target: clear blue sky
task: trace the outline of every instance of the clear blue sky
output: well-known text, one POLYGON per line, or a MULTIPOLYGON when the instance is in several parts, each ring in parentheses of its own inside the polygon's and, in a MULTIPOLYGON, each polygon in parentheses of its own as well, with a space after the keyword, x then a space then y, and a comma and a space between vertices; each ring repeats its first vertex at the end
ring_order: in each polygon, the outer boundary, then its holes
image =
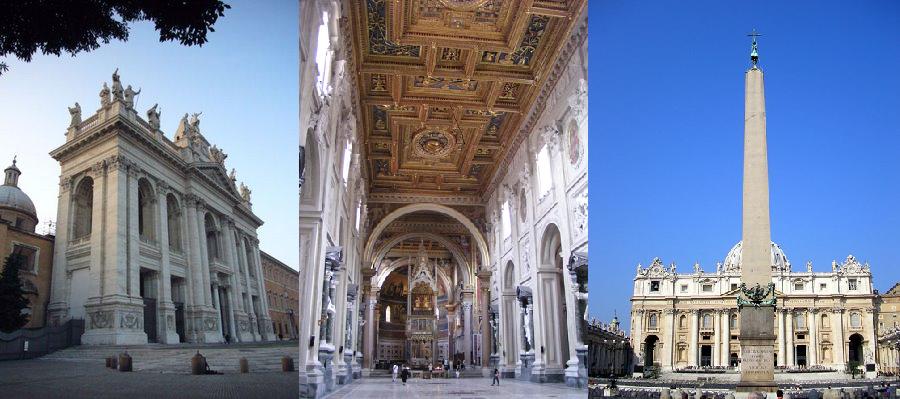
POLYGON ((201 131, 210 142, 219 146, 228 154, 225 166, 237 169, 237 178, 251 187, 255 213, 266 223, 258 230, 261 248, 296 269, 298 262, 297 196, 298 166, 298 5, 296 0, 266 1, 226 1, 233 6, 216 24, 204 47, 185 47, 175 43, 160 43, 152 24, 145 22, 133 26, 129 42, 111 42, 92 52, 58 57, 38 55, 28 64, 7 57, 9 71, 0 76, 0 168, 5 168, 15 153, 19 154, 19 166, 23 173, 19 185, 34 199, 40 222, 56 218, 59 166, 47 153, 64 143, 64 134, 69 122, 67 107, 79 101, 86 119, 99 107, 99 90, 118 66, 123 83, 142 90, 136 101, 140 114, 157 102, 162 109, 162 129, 171 140, 181 116, 186 112, 201 112, 201 131))
POLYGON ((655 1, 607 0, 590 2, 590 209, 590 313, 609 321, 616 309, 627 327, 635 265, 646 265, 656 256, 687 273, 696 261, 710 271, 740 239, 743 119, 743 77, 749 63, 749 32, 753 27, 763 34, 759 41, 760 65, 765 73, 772 229, 772 239, 781 245, 796 270, 804 270, 806 261, 812 261, 815 271, 830 271, 831 260, 843 260, 849 253, 871 264, 876 288, 884 291, 900 279, 900 62, 900 1, 655 1))

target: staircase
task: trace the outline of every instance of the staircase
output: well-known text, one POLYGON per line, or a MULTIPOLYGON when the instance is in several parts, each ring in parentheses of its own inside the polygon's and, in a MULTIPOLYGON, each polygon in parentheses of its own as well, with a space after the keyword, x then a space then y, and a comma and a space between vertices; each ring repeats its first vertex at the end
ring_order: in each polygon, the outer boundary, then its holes
POLYGON ((123 346, 80 346, 72 347, 52 353, 41 358, 47 360, 86 362, 104 365, 107 357, 116 356, 125 351, 132 357, 133 371, 148 372, 190 374, 191 359, 198 351, 205 356, 211 370, 226 373, 239 373, 239 359, 243 357, 248 360, 250 372, 281 372, 281 357, 290 355, 297 369, 299 350, 295 341, 291 343, 210 345, 195 344, 169 345, 155 344, 123 346))

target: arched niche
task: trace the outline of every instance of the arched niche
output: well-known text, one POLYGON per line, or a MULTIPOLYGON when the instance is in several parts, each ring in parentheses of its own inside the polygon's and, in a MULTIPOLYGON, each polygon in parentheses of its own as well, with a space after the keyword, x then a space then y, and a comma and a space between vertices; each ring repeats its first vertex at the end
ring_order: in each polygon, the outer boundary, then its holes
MULTIPOLYGON (((398 244, 406 240, 414 238, 423 238, 438 242, 443 246, 448 249, 453 257, 457 267, 461 271, 460 275, 464 284, 468 286, 473 280, 469 279, 474 273, 464 255, 457 245, 445 237, 433 233, 419 232, 403 234, 392 238, 379 248, 373 262, 374 265, 380 265, 382 261, 389 251, 398 244)), ((375 274, 378 275, 377 269, 375 274)))

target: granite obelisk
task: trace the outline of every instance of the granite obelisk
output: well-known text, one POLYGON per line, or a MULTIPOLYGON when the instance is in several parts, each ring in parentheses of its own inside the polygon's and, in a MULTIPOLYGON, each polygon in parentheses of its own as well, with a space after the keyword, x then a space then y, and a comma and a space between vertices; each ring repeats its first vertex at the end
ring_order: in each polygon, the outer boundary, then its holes
POLYGON ((763 287, 769 287, 772 281, 771 246, 765 107, 763 73, 758 64, 758 54, 756 38, 758 34, 754 31, 751 55, 752 66, 745 72, 745 113, 742 224, 742 246, 741 281, 747 287, 757 287, 756 293, 747 289, 742 293, 750 299, 742 306, 739 300, 740 314, 741 376, 737 391, 774 391, 776 387, 774 380, 774 306, 762 305, 764 299, 772 300, 774 292, 763 294, 763 287))

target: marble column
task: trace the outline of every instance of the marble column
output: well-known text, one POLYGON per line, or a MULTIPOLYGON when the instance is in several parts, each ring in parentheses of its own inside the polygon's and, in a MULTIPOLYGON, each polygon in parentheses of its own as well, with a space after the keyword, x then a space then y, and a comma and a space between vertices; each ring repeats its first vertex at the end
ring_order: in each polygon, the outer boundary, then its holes
MULTIPOLYGON (((53 255, 53 265, 66 265, 66 254, 69 244, 69 239, 72 228, 72 222, 70 218, 71 206, 75 180, 70 176, 61 178, 57 212, 57 224, 53 255)), ((52 269, 51 284, 51 294, 47 309, 48 317, 48 325, 53 326, 58 326, 70 319, 68 293, 71 273, 67 275, 65 267, 58 267, 52 269)))
POLYGON ((464 350, 465 361, 467 365, 473 364, 472 354, 473 346, 473 329, 472 320, 473 292, 464 290, 462 307, 463 313, 464 350))
POLYGON ((376 325, 375 321, 375 309, 377 304, 378 290, 374 289, 371 289, 367 298, 366 317, 364 348, 364 363, 363 367, 371 370, 375 368, 374 355, 376 350, 375 345, 375 329, 376 325))
POLYGON ((725 367, 730 366, 730 345, 731 331, 730 324, 731 314, 729 310, 725 310, 723 314, 721 325, 721 330, 723 333, 723 340, 721 349, 720 364, 725 367))
POLYGON ((785 324, 786 324, 785 320, 787 316, 787 310, 783 308, 776 310, 776 315, 778 323, 778 334, 777 343, 779 350, 777 356, 777 362, 779 366, 785 366, 787 363, 787 341, 786 336, 787 332, 785 324))
POLYGON ((795 366, 796 364, 795 356, 794 333, 794 309, 788 309, 785 322, 786 326, 786 366, 795 366))
POLYGON ((159 234, 157 235, 161 254, 159 279, 161 289, 158 298, 158 338, 162 343, 171 344, 180 343, 180 338, 176 332, 175 317, 175 307, 172 300, 171 287, 171 268, 169 240, 168 211, 167 201, 168 185, 163 181, 157 181, 157 200, 159 220, 158 227, 159 234))
MULTIPOLYGON (((249 272, 251 268, 250 260, 247 255, 247 240, 239 235, 239 247, 238 252, 240 260, 245 267, 243 269, 244 279, 247 288, 243 302, 248 314, 248 329, 253 341, 260 341, 261 339, 258 329, 257 315, 252 302, 252 293, 251 280, 249 272)), ((315 317, 319 317, 317 313, 315 317)))
POLYGON ((126 291, 127 295, 133 297, 140 297, 140 279, 139 252, 141 239, 140 235, 139 216, 140 205, 139 200, 139 190, 137 169, 130 167, 127 170, 127 202, 124 207, 127 213, 127 234, 126 291))
POLYGON ((833 308, 832 327, 834 347, 834 368, 842 371, 846 364, 846 351, 847 345, 844 334, 844 308, 833 308))
POLYGON ((722 342, 722 335, 726 332, 721 328, 724 310, 719 309, 714 312, 713 329, 714 327, 714 344, 711 353, 711 366, 721 366, 722 342))
MULTIPOLYGON (((673 372, 675 368, 675 362, 674 358, 675 354, 675 338, 676 324, 675 309, 665 309, 666 321, 665 325, 668 326, 669 339, 665 348, 664 358, 661 362, 661 366, 673 372)), ((601 363, 601 367, 605 367, 608 363, 601 363)))
POLYGON ((699 354, 698 342, 699 328, 699 310, 692 310, 691 315, 690 345, 688 362, 689 366, 698 366, 699 364, 698 360, 699 354))
POLYGON ((252 254, 254 258, 254 265, 257 277, 257 287, 259 291, 260 311, 259 317, 264 328, 260 333, 262 340, 268 341, 273 339, 273 335, 271 319, 268 313, 268 301, 264 284, 264 278, 261 266, 261 257, 259 253, 258 242, 254 237, 252 245, 252 254))
POLYGON ((818 337, 816 319, 816 315, 818 314, 818 310, 814 308, 810 308, 807 313, 808 317, 807 324, 809 332, 809 338, 807 367, 819 364, 818 357, 818 337))
POLYGON ((210 263, 214 260, 210 258, 206 234, 205 217, 206 211, 202 201, 198 204, 197 211, 200 251, 200 256, 201 262, 200 264, 201 272, 199 276, 202 283, 203 303, 210 308, 213 304, 212 299, 210 275, 210 263))

